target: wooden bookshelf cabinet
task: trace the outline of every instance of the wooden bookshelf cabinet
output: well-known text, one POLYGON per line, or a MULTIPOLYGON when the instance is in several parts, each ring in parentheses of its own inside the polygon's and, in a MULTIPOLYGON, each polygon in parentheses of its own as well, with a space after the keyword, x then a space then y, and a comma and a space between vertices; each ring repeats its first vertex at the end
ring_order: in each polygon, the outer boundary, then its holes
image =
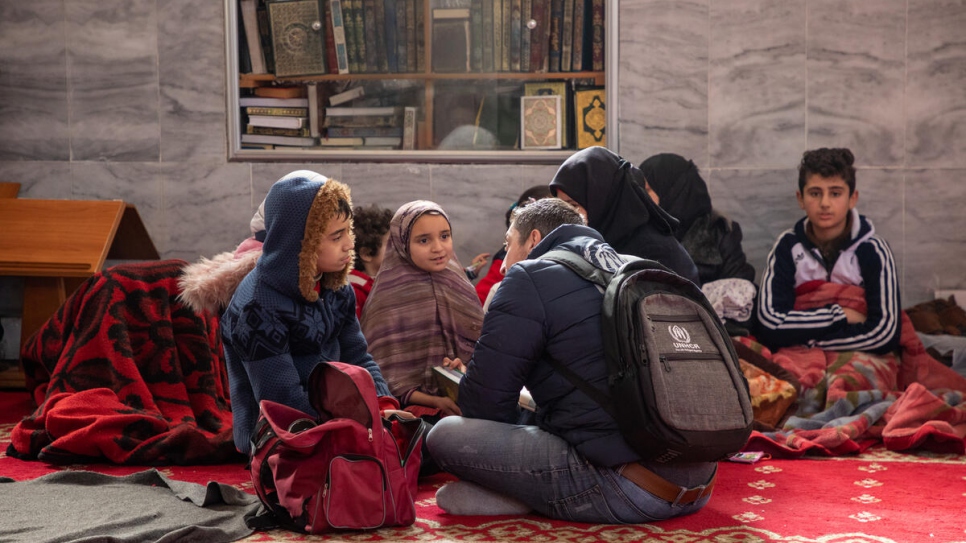
MULTIPOLYGON (((360 161, 470 163, 559 163, 577 149, 572 126, 567 145, 559 149, 521 149, 519 138, 519 102, 526 84, 533 82, 564 82, 572 93, 562 99, 562 110, 571 109, 565 120, 573 124, 573 90, 585 88, 605 89, 605 103, 616 105, 606 109, 606 127, 617 127, 617 88, 616 37, 618 3, 605 0, 605 52, 604 69, 599 71, 533 72, 509 71, 433 72, 433 24, 424 24, 423 70, 413 72, 328 74, 279 77, 271 73, 253 74, 239 71, 239 54, 247 45, 237 30, 240 26, 239 0, 225 0, 228 61, 228 89, 229 159, 240 161, 360 161), (365 88, 365 96, 341 106, 415 106, 418 118, 414 149, 316 146, 302 147, 276 145, 270 149, 251 148, 242 144, 241 135, 246 129, 246 118, 239 101, 258 87, 313 84, 320 90, 319 108, 328 107, 327 97, 360 85, 365 88), (485 129, 486 138, 479 137, 483 111, 500 116, 501 126, 512 126, 512 122, 504 122, 506 115, 516 115, 515 142, 513 133, 489 134, 485 129), (469 128, 471 141, 452 128, 469 128)), ((617 130, 607 130, 606 146, 617 150, 617 130)), ((429 22, 436 0, 424 0, 424 19, 429 22)))

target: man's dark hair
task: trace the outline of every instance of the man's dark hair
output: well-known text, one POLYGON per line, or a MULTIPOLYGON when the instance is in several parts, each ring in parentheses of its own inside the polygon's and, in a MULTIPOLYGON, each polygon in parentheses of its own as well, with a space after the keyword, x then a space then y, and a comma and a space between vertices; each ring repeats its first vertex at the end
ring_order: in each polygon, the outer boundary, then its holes
POLYGON ((850 195, 854 192, 856 182, 853 153, 848 148, 822 148, 806 151, 803 155, 799 168, 799 192, 803 192, 808 177, 814 174, 827 178, 839 176, 845 181, 849 188, 850 195))
POLYGON ((539 231, 542 237, 546 237, 551 232, 559 226, 567 224, 575 224, 584 225, 585 221, 573 206, 557 198, 545 198, 518 208, 512 213, 512 224, 516 229, 522 242, 534 229, 539 231))
POLYGON ((354 268, 358 271, 365 271, 364 264, 361 258, 362 249, 366 249, 370 255, 374 255, 380 250, 383 238, 388 231, 393 214, 391 210, 374 205, 365 207, 357 206, 354 210, 353 232, 355 237, 355 257, 354 268))

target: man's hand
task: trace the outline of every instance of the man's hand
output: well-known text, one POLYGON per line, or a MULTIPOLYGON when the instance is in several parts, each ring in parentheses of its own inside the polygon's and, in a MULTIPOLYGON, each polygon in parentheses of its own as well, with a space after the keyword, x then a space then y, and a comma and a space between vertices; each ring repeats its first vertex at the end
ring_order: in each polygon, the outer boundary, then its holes
POLYGON ((443 362, 443 367, 456 370, 462 373, 466 373, 466 366, 462 363, 460 358, 451 359, 447 357, 444 357, 443 362))
POLYGON ((417 418, 414 414, 407 411, 401 410, 384 410, 382 413, 382 417, 388 420, 392 415, 396 415, 399 419, 410 420, 417 418))

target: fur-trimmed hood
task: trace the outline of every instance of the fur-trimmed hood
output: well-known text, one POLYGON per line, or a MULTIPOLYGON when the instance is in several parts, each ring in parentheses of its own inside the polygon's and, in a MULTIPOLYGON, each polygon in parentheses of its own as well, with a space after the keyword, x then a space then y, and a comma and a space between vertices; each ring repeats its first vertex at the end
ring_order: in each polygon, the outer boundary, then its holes
POLYGON ((217 316, 227 307, 235 290, 244 278, 255 266, 261 252, 260 248, 240 253, 223 252, 210 259, 202 257, 199 261, 186 266, 178 282, 180 289, 179 298, 190 308, 197 313, 208 312, 217 316))
MULTIPOLYGON (((350 255, 349 261, 342 271, 325 273, 319 278, 316 271, 317 250, 330 221, 337 213, 340 200, 344 200, 351 210, 350 190, 346 185, 311 171, 301 170, 290 173, 274 184, 265 200, 265 225, 266 233, 261 255, 256 266, 262 279, 281 292, 292 297, 299 296, 309 302, 317 301, 319 296, 315 289, 316 282, 320 281, 323 289, 336 290, 348 284, 348 275, 354 261, 354 254, 350 255)), ((352 227, 350 219, 349 232, 352 227)))

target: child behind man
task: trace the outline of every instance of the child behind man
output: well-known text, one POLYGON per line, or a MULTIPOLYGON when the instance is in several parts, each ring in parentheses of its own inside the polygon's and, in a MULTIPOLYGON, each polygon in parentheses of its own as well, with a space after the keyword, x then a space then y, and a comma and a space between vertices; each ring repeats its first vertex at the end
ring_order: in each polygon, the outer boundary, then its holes
POLYGON ((391 210, 372 205, 367 207, 357 206, 353 211, 353 230, 355 237, 355 257, 354 268, 350 271, 349 282, 353 287, 356 298, 356 316, 361 319, 362 311, 384 258, 389 236, 389 227, 393 214, 391 210))
POLYGON ((771 349, 795 345, 806 345, 834 351, 862 351, 882 354, 897 350, 900 337, 900 303, 897 277, 893 255, 887 243, 875 235, 873 224, 855 209, 858 199, 853 155, 850 150, 822 148, 805 152, 800 163, 797 200, 806 215, 789 230, 780 235, 768 258, 762 280, 757 307, 759 326, 757 337, 771 349), (867 310, 865 314, 835 303, 812 309, 796 309, 796 297, 812 290, 824 283, 863 287, 867 310))
POLYGON ((261 255, 254 269, 241 281, 221 319, 225 357, 228 369, 236 448, 247 455, 251 450, 250 440, 259 412, 259 401, 267 399, 315 415, 305 385, 312 370, 321 361, 339 361, 364 367, 373 378, 384 415, 392 414, 399 405, 391 396, 378 366, 367 352, 367 344, 360 330, 347 277, 353 261, 352 210, 348 186, 310 171, 297 171, 287 175, 272 186, 264 203, 265 236, 261 255))

